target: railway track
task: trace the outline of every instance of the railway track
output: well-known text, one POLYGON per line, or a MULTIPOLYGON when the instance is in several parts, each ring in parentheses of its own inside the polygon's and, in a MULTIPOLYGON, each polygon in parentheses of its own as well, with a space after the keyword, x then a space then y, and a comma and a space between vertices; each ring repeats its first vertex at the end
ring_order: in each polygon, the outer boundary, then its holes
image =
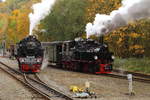
POLYGON ((110 74, 105 75, 108 76, 116 78, 127 79, 127 75, 130 74, 134 75, 133 76, 133 81, 143 82, 146 83, 150 83, 150 75, 142 74, 143 73, 138 73, 134 72, 126 71, 115 69, 116 70, 112 70, 114 71, 110 74))
POLYGON ((36 79, 26 74, 24 74, 16 70, 5 64, 1 62, 0 61, 1 66, 2 66, 4 67, 0 67, 0 69, 4 71, 10 75, 14 78, 19 81, 25 85, 29 87, 33 90, 37 92, 39 94, 43 96, 43 98, 47 99, 48 100, 72 100, 74 99, 69 96, 65 94, 64 93, 57 90, 52 87, 49 86, 40 79, 37 74, 35 75, 36 79))
POLYGON ((144 74, 136 72, 128 71, 121 70, 117 69, 114 69, 113 72, 115 72, 125 74, 131 74, 135 76, 137 76, 143 78, 150 78, 150 74, 144 74))
MULTIPOLYGON (((110 77, 123 79, 127 79, 127 75, 130 74, 134 75, 133 76, 133 81, 141 82, 146 83, 150 83, 150 75, 142 74, 143 73, 138 73, 134 72, 126 71, 116 69, 114 70, 113 71, 113 72, 109 74, 95 74, 98 75, 106 76, 110 77)), ((48 67, 52 67, 57 69, 57 67, 55 67, 52 65, 48 67)), ((61 70, 69 71, 71 70, 62 69, 61 70)), ((91 75, 94 73, 83 73, 86 74, 91 74, 91 75)), ((83 72, 79 72, 77 73, 81 73, 83 72)))

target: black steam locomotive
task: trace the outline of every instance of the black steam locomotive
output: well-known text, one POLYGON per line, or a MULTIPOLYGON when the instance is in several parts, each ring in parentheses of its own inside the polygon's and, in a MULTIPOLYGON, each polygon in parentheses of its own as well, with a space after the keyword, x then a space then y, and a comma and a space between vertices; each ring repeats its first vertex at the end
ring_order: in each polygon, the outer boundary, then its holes
POLYGON ((100 43, 96 41, 89 39, 84 40, 80 38, 70 41, 65 41, 47 42, 43 42, 42 44, 45 49, 45 55, 47 55, 49 60, 50 64, 55 65, 60 68, 71 70, 83 72, 97 73, 110 73, 112 70, 112 63, 114 59, 113 53, 109 51, 108 47, 106 44, 100 43))
POLYGON ((19 69, 23 72, 39 72, 42 64, 43 58, 43 51, 40 41, 37 40, 35 36, 31 35, 27 37, 20 41, 17 45, 17 51, 16 58, 18 62, 19 66, 19 69))

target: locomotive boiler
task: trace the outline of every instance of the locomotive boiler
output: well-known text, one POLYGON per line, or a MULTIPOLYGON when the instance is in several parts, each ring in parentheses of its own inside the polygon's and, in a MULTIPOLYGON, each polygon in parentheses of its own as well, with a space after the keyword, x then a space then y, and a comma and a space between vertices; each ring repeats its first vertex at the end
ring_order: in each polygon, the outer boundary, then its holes
POLYGON ((31 72, 36 73, 34 72, 39 72, 42 64, 43 58, 43 51, 40 41, 38 40, 37 39, 34 35, 31 35, 27 37, 22 40, 18 43, 17 44, 17 48, 16 46, 17 50, 16 59, 17 59, 19 67, 19 70, 23 72, 31 72))
POLYGON ((103 73, 109 73, 113 70, 112 65, 114 58, 113 53, 109 51, 109 49, 107 45, 103 43, 100 43, 94 40, 88 39, 84 40, 80 38, 77 39, 69 41, 63 41, 47 42, 43 42, 42 44, 45 49, 45 55, 47 55, 49 60, 50 64, 55 65, 60 68, 77 71, 83 72, 98 73, 96 74, 103 73))

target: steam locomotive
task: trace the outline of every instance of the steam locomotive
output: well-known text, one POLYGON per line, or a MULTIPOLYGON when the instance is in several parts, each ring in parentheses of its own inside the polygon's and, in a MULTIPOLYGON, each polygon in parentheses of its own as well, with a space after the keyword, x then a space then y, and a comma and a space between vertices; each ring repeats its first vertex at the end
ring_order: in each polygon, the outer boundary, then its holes
POLYGON ((22 40, 18 43, 17 42, 16 51, 17 51, 16 54, 16 59, 17 59, 20 71, 27 73, 30 72, 32 73, 39 72, 42 64, 43 58, 43 52, 44 52, 41 45, 40 41, 38 41, 34 35, 31 35, 27 37, 22 40))
POLYGON ((50 65, 54 65, 60 68, 77 71, 84 72, 94 73, 98 74, 105 73, 111 73, 112 69, 112 65, 114 58, 113 53, 109 51, 108 47, 106 44, 102 43, 89 39, 84 40, 80 38, 77 39, 69 41, 63 41, 47 42, 43 42, 42 45, 45 50, 45 54, 43 55, 47 56, 48 59, 50 63, 50 65))

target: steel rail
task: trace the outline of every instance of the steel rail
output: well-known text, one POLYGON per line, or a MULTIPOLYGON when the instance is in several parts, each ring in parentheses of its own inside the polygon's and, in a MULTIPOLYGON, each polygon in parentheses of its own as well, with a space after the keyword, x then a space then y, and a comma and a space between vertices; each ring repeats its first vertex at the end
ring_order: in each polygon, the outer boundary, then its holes
MULTIPOLYGON (((32 87, 31 85, 25 82, 24 80, 24 77, 23 78, 21 74, 18 74, 18 72, 14 70, 14 71, 10 70, 8 71, 7 69, 0 67, 0 69, 7 73, 7 74, 9 74, 9 75, 23 84, 29 87, 30 88, 35 91, 39 94, 41 95, 44 96, 46 99, 51 100, 51 99, 45 97, 45 95, 41 94, 41 92, 36 90, 35 88, 32 87), (16 76, 17 74, 19 75, 19 77, 18 76, 16 76), (16 75, 15 74, 16 74, 16 75), (22 77, 22 78, 21 77, 22 77)), ((0 64, 5 65, 0 62, 0 64)), ((8 67, 7 67, 8 68, 8 67)))
MULTIPOLYGON (((127 79, 127 74, 113 73, 113 72, 109 74, 103 74, 106 76, 113 77, 114 78, 127 79)), ((133 81, 141 82, 146 83, 150 83, 150 79, 149 79, 142 77, 134 76, 133 74, 133 81)))
POLYGON ((40 81, 38 82, 40 82, 48 86, 45 82, 41 80, 41 78, 37 75, 39 74, 35 74, 36 79, 40 81))
POLYGON ((135 76, 146 78, 149 78, 150 80, 150 74, 145 74, 137 72, 129 71, 122 70, 116 69, 114 69, 113 72, 121 73, 126 74, 131 74, 135 76))
MULTIPOLYGON (((116 69, 111 72, 113 73, 106 74, 102 74, 88 73, 84 73, 85 74, 98 75, 107 76, 115 78, 126 79, 127 79, 127 74, 133 74, 133 81, 141 82, 146 83, 150 83, 150 75, 144 74, 133 72, 128 71, 116 70, 116 69)), ((62 69, 54 67, 53 67, 51 64, 52 68, 60 69, 61 70, 69 71, 71 70, 62 69)), ((76 72, 78 73, 82 73, 84 72, 76 72)), ((74 72, 76 71, 71 71, 74 72)))
POLYGON ((44 92, 37 88, 33 85, 31 84, 27 78, 26 74, 23 74, 24 76, 25 81, 35 90, 37 91, 49 100, 53 100, 51 98, 51 96, 50 96, 44 92))
MULTIPOLYGON (((70 96, 63 93, 64 92, 57 89, 55 89, 57 88, 51 85, 49 85, 42 80, 41 79, 38 75, 39 74, 35 74, 35 76, 39 81, 38 80, 39 84, 42 84, 44 86, 48 89, 52 91, 54 92, 52 93, 58 94, 63 98, 65 98, 67 100, 72 100, 74 99, 70 96)), ((34 79, 34 81, 35 81, 35 80, 34 79)))
MULTIPOLYGON (((50 97, 57 97, 64 98, 66 100, 72 100, 74 99, 69 96, 63 93, 62 92, 55 89, 51 86, 52 87, 50 87, 40 79, 42 82, 36 80, 30 77, 27 77, 28 81, 32 81, 32 84, 34 81, 35 84, 38 83, 39 87, 44 87, 42 88, 46 90, 45 91, 49 92, 47 91, 52 91, 50 92, 54 95, 52 96, 50 97)), ((30 83, 32 86, 31 82, 30 83)))
MULTIPOLYGON (((20 72, 16 70, 1 62, 0 63, 1 64, 6 67, 13 72, 14 72, 13 74, 12 74, 15 78, 15 76, 14 73, 20 74, 18 75, 23 75, 26 82, 24 82, 24 83, 37 92, 49 100, 51 100, 52 97, 54 97, 54 96, 50 96, 44 92, 42 94, 42 91, 41 91, 32 85, 29 81, 29 80, 33 82, 36 82, 38 84, 43 85, 43 87, 46 87, 44 88, 56 94, 59 94, 59 97, 64 98, 66 100, 72 100, 74 99, 70 97, 61 92, 60 92, 53 88, 48 86, 46 83, 42 82, 42 80, 38 79, 41 81, 38 81, 28 76, 27 76, 20 72)), ((58 95, 57 96, 58 98, 58 95)))

